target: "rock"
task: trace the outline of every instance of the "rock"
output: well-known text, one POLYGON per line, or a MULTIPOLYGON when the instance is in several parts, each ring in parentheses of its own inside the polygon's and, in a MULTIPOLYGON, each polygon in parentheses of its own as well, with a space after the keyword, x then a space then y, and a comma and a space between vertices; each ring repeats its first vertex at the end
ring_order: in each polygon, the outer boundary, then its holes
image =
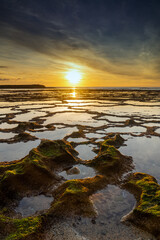
POLYGON ((123 216, 123 221, 128 221, 146 230, 152 234, 159 239, 160 239, 160 186, 157 182, 155 178, 147 174, 141 173, 134 173, 129 176, 128 181, 124 184, 124 188, 134 194, 137 201, 137 204, 133 211, 124 217, 123 216))
POLYGON ((80 169, 79 171, 78 167, 74 167, 66 171, 67 175, 69 175, 80 174, 80 169))

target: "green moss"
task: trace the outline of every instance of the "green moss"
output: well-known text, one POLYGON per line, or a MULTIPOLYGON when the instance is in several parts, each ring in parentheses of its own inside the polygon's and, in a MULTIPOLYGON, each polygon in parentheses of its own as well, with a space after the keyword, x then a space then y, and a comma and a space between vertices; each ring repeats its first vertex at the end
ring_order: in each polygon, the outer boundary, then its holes
POLYGON ((105 178, 101 176, 97 176, 93 178, 82 179, 72 180, 67 181, 59 187, 56 191, 56 195, 55 200, 50 211, 48 211, 54 215, 62 215, 62 216, 75 214, 73 215, 80 215, 89 217, 93 216, 92 217, 96 215, 93 205, 89 198, 89 196, 98 190, 102 189, 107 184, 105 178))
POLYGON ((72 180, 68 182, 69 184, 70 185, 66 188, 64 193, 63 194, 64 197, 66 194, 76 194, 87 193, 88 189, 84 186, 77 180, 72 180))
POLYGON ((29 235, 34 233, 41 227, 42 219, 40 216, 36 217, 31 217, 20 219, 14 219, 7 217, 2 214, 0 214, 0 227, 4 229, 2 229, 6 236, 5 240, 16 240, 21 239, 29 235))
POLYGON ((8 236, 7 236, 5 240, 17 240, 25 237, 36 232, 41 225, 41 217, 27 217, 29 218, 20 219, 16 219, 12 220, 12 223, 16 230, 8 236))
POLYGON ((47 157, 56 157, 61 155, 67 150, 71 150, 72 148, 70 144, 63 141, 52 141, 46 140, 48 141, 43 141, 39 146, 37 149, 40 153, 41 154, 47 157))
POLYGON ((123 144, 124 140, 119 134, 116 134, 114 137, 106 139, 106 140, 102 142, 101 147, 102 151, 105 150, 105 149, 108 145, 119 146, 122 144, 123 144))
POLYGON ((103 151, 101 150, 97 157, 88 163, 88 165, 89 165, 98 169, 99 170, 108 169, 112 167, 113 167, 118 164, 121 157, 121 155, 119 151, 113 146, 107 145, 106 146, 105 145, 107 143, 102 143, 104 144, 103 146, 103 151), (104 145, 106 147, 104 149, 104 145))
POLYGON ((156 181, 152 176, 145 174, 138 173, 134 173, 132 177, 129 182, 129 184, 141 190, 140 198, 139 203, 135 210, 139 211, 143 213, 149 213, 156 216, 160 217, 160 185, 158 185, 156 181))

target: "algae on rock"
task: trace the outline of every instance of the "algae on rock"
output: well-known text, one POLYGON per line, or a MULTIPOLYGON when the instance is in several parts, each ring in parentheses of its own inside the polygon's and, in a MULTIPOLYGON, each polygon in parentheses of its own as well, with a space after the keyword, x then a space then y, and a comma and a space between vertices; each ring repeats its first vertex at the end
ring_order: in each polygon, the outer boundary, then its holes
POLYGON ((160 186, 157 182, 155 178, 147 174, 143 173, 132 173, 134 174, 130 175, 127 181, 124 185, 124 188, 134 194, 137 200, 137 204, 135 208, 134 208, 132 212, 123 218, 124 221, 129 221, 138 226, 148 231, 154 235, 159 239, 160 239, 160 186))

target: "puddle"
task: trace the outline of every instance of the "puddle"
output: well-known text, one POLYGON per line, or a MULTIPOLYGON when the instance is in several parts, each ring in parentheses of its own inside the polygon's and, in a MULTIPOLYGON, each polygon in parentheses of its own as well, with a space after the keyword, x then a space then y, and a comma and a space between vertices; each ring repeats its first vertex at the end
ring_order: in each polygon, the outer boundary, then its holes
POLYGON ((14 137, 16 135, 14 133, 6 132, 0 132, 0 139, 9 139, 14 137))
POLYGON ((159 134, 160 134, 160 128, 155 131, 159 134))
POLYGON ((93 159, 96 155, 97 154, 93 152, 93 148, 97 147, 96 146, 92 144, 82 144, 78 146, 74 149, 80 154, 77 156, 83 160, 89 160, 93 159))
POLYGON ((122 154, 129 155, 133 157, 133 161, 135 165, 135 171, 140 172, 147 173, 155 177, 159 182, 160 184, 160 174, 159 176, 160 170, 160 141, 159 137, 156 137, 152 136, 151 138, 143 137, 137 137, 128 139, 125 143, 128 146, 123 146, 119 149, 122 154))
POLYGON ((0 129, 10 129, 14 128, 18 126, 18 124, 9 124, 5 122, 0 124, 0 129))
POLYGON ((129 132, 133 133, 137 133, 146 132, 146 128, 145 127, 137 126, 134 126, 130 127, 110 127, 106 129, 106 132, 112 132, 127 133, 131 133, 129 132))
POLYGON ((78 143, 82 142, 86 142, 89 141, 85 138, 68 138, 67 141, 70 142, 74 142, 78 143))
POLYGON ((137 240, 144 239, 142 240, 155 239, 151 235, 133 226, 127 226, 120 222, 122 217, 128 213, 132 210, 135 204, 135 200, 133 196, 128 192, 117 187, 112 185, 108 185, 108 187, 92 195, 91 199, 97 211, 98 215, 95 221, 94 226, 90 219, 84 218, 81 219, 80 224, 76 224, 76 229, 80 234, 88 239, 97 240, 137 240))
POLYGON ((67 108, 69 107, 58 107, 54 106, 52 107, 47 107, 46 109, 46 107, 42 109, 40 109, 40 111, 53 113, 57 112, 70 111, 74 111, 70 109, 67 108))
POLYGON ((123 105, 119 106, 115 106, 111 107, 110 106, 109 113, 115 115, 113 114, 120 115, 131 115, 144 116, 148 116, 153 117, 153 115, 154 115, 158 116, 160 112, 160 107, 147 107, 137 106, 125 105, 121 106, 123 105))
POLYGON ((73 168, 77 167, 80 172, 76 174, 67 174, 67 171, 64 171, 59 174, 59 175, 64 177, 64 178, 68 180, 77 179, 81 179, 85 178, 92 177, 96 176, 96 174, 93 168, 85 166, 86 165, 79 164, 77 166, 76 164, 73 168))
POLYGON ((21 122, 26 122, 31 120, 36 117, 41 117, 46 115, 46 113, 45 112, 41 112, 32 110, 30 112, 22 114, 20 114, 14 117, 12 120, 20 122, 23 121, 21 122))
POLYGON ((157 105, 155 106, 160 105, 160 103, 158 102, 146 102, 132 101, 129 100, 124 103, 135 105, 142 106, 140 105, 147 106, 151 106, 155 105, 157 105))
POLYGON ((3 114, 8 114, 17 113, 18 111, 13 110, 10 108, 0 108, 0 115, 3 114))
POLYGON ((18 160, 24 157, 28 154, 31 149, 36 147, 40 144, 40 140, 35 140, 37 141, 31 141, 24 143, 23 142, 10 144, 4 143, 0 143, 0 162, 10 161, 17 160, 18 160))
POLYGON ((26 217, 34 215, 36 212, 48 209, 50 208, 50 206, 54 199, 53 197, 49 197, 44 195, 37 195, 39 196, 25 197, 20 201, 20 202, 18 206, 15 210, 17 213, 21 213, 22 217, 26 217))
POLYGON ((46 121, 43 123, 46 125, 53 123, 61 123, 65 124, 76 125, 91 126, 101 126, 106 125, 106 122, 104 121, 98 121, 93 119, 92 117, 95 117, 96 115, 85 113, 78 113, 72 112, 68 112, 66 113, 57 113, 53 116, 52 117, 48 117, 46 121))
POLYGON ((55 140, 63 139, 65 136, 69 135, 74 132, 79 130, 78 129, 77 127, 70 127, 68 128, 64 128, 56 129, 52 131, 36 132, 27 132, 29 133, 34 136, 35 136, 40 139, 44 139, 55 140))
MULTIPOLYGON (((35 104, 31 103, 33 104, 28 105, 30 104, 27 105, 23 105, 18 107, 18 109, 34 109, 32 108, 36 109, 48 107, 48 106, 51 107, 50 105, 46 104, 35 104)), ((55 107, 54 105, 53 107, 55 107)))
POLYGON ((123 121, 124 122, 130 118, 122 117, 115 116, 111 116, 105 115, 107 116, 103 116, 98 119, 104 119, 115 122, 122 122, 123 121))
POLYGON ((152 127, 160 127, 160 123, 143 123, 143 126, 152 127))
POLYGON ((85 135, 86 137, 91 139, 94 138, 102 138, 106 136, 106 134, 92 133, 86 133, 85 135))
POLYGON ((160 123, 144 123, 143 126, 145 126, 154 127, 152 126, 160 127, 160 123))

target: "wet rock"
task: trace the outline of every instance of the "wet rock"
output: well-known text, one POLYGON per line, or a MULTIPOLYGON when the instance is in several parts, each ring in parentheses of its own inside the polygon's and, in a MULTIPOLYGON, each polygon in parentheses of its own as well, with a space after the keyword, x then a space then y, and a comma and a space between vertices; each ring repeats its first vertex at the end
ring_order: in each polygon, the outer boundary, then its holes
POLYGON ((75 168, 72 168, 66 171, 67 175, 80 174, 80 169, 79 171, 78 167, 73 167, 75 168))
POLYGON ((126 126, 133 126, 138 125, 134 120, 133 118, 126 120, 125 123, 126 126))
POLYGON ((60 181, 60 178, 56 175, 57 166, 70 165, 78 163, 72 154, 75 152, 71 145, 66 142, 61 140, 55 141, 43 140, 40 145, 36 148, 32 149, 29 154, 21 160, 7 163, 0 163, 0 195, 1 200, 0 205, 3 206, 17 198, 27 191, 27 192, 31 192, 35 190, 39 192, 47 189, 49 185, 60 181))
POLYGON ((28 133, 22 132, 24 133, 20 133, 14 137, 13 141, 15 142, 24 141, 22 142, 32 141, 37 139, 37 137, 33 136, 28 133))
POLYGON ((112 136, 113 134, 111 136, 109 135, 105 141, 101 144, 101 150, 103 151, 104 148, 105 150, 106 145, 112 145, 116 147, 120 147, 122 144, 123 146, 124 140, 125 142, 124 138, 121 137, 120 134, 116 134, 115 136, 112 136))
POLYGON ((88 165, 95 168, 100 174, 103 174, 109 178, 110 176, 114 181, 118 181, 118 180, 123 174, 124 173, 129 171, 133 169, 132 160, 132 158, 127 156, 122 155, 114 146, 108 144, 106 139, 106 141, 102 142, 101 145, 100 150, 97 156, 92 160, 87 162, 86 165, 88 165))
POLYGON ((108 184, 105 177, 101 176, 97 176, 93 178, 70 180, 61 185, 55 192, 55 200, 50 210, 49 211, 49 215, 54 216, 62 216, 60 217, 76 215, 87 217, 94 217, 96 216, 96 212, 91 201, 89 197, 90 196, 95 192, 101 189, 108 184))
POLYGON ((39 128, 43 128, 43 125, 41 125, 35 122, 23 122, 19 123, 19 124, 15 129, 16 132, 22 132, 27 130, 31 130, 39 128))
POLYGON ((134 174, 130 175, 127 181, 124 185, 124 189, 125 188, 136 196, 137 204, 133 211, 127 215, 121 220, 125 221, 128 221, 146 230, 151 233, 159 239, 160 239, 160 186, 157 182, 155 178, 147 174, 141 173, 132 173, 134 174))

